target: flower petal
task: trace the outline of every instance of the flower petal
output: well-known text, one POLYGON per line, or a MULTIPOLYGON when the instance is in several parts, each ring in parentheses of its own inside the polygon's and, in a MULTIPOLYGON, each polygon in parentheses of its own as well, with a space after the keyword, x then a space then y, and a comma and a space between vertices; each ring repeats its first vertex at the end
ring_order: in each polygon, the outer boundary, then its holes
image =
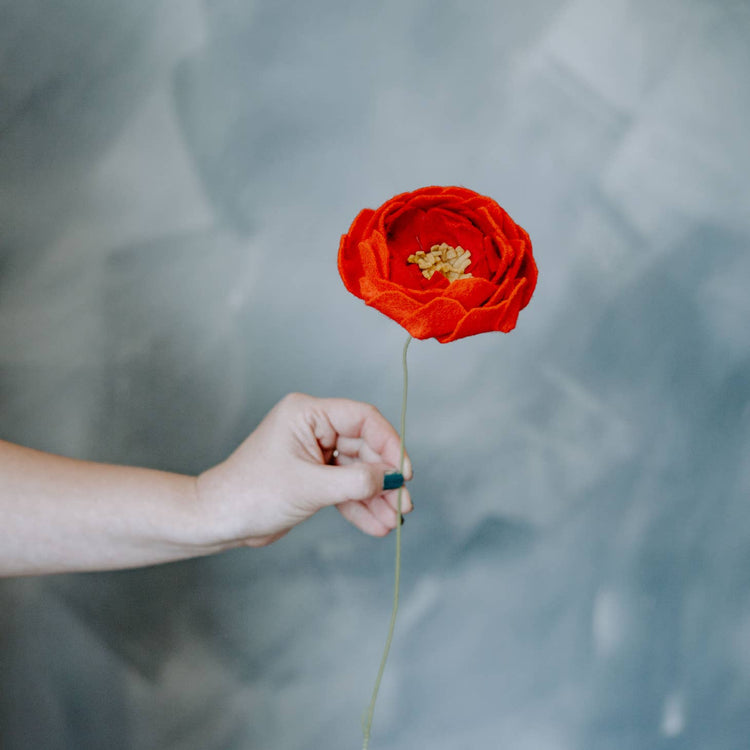
POLYGON ((400 318, 399 322, 412 336, 418 339, 423 339, 448 335, 455 330, 466 313, 465 309, 457 301, 442 297, 438 297, 420 308, 400 318))
POLYGON ((495 331, 508 332, 515 327, 520 307, 520 293, 515 295, 496 306, 475 308, 469 311, 456 326, 454 330, 446 337, 438 338, 441 343, 445 343, 461 338, 483 332, 495 331))
POLYGON ((348 291, 356 295, 359 295, 359 281, 364 275, 361 258, 356 248, 356 245, 353 246, 350 236, 346 234, 341 237, 338 256, 338 269, 341 277, 348 291))

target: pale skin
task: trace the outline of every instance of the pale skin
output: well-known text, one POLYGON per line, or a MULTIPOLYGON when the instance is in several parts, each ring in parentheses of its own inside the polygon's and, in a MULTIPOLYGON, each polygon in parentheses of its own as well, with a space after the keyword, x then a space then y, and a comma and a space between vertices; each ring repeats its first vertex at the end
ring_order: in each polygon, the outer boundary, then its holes
MULTIPOLYGON (((391 424, 371 405, 343 399, 320 399, 294 393, 282 399, 228 459, 195 477, 148 469, 101 464, 58 456, 0 441, 0 577, 139 567, 214 553, 240 546, 259 547, 270 544, 324 507, 335 506, 344 518, 366 534, 385 537, 399 522, 396 490, 382 491, 384 473, 399 469, 401 440, 391 424)), ((401 490, 402 513, 409 513, 413 508, 407 488, 401 490)), ((412 475, 411 463, 406 455, 403 474, 408 481, 412 475)))

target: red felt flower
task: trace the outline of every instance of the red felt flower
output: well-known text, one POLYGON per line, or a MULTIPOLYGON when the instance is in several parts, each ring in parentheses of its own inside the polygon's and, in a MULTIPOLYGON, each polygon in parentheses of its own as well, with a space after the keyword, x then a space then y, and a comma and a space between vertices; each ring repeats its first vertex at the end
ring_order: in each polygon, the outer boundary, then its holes
POLYGON ((348 232, 341 239, 338 257, 339 272, 348 290, 401 325, 415 338, 422 339, 433 337, 442 343, 483 332, 496 331, 508 332, 515 327, 519 311, 528 304, 536 285, 537 271, 528 234, 492 199, 465 188, 430 186, 397 195, 375 210, 365 208, 357 215, 348 232))

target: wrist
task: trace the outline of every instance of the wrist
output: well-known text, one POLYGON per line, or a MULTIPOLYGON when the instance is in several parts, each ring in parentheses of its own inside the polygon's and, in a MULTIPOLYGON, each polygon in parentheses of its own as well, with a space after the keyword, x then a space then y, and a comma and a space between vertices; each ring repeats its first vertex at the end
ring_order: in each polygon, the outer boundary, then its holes
POLYGON ((220 536, 215 528, 216 524, 208 506, 202 499, 200 484, 200 476, 173 474, 167 480, 171 489, 162 494, 150 520, 151 536, 157 549, 161 547, 164 561, 183 559, 208 555, 222 550, 226 546, 219 543, 220 536))
POLYGON ((226 508, 222 500, 228 493, 223 477, 222 464, 219 464, 192 478, 192 503, 194 510, 194 543, 200 548, 204 548, 207 554, 231 548, 238 545, 236 525, 236 518, 226 508))

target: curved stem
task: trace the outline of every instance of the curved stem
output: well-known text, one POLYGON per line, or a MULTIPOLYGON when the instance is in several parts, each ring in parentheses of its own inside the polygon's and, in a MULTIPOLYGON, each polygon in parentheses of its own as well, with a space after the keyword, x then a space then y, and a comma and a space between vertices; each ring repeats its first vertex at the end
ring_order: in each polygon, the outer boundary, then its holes
MULTIPOLYGON (((397 507, 399 519, 396 529, 395 575, 393 604, 390 622, 386 641, 380 665, 373 690, 372 697, 363 721, 363 743, 362 750, 368 750, 371 728, 376 703, 381 682, 385 669, 392 642, 399 602, 401 562, 402 500, 402 488, 399 488, 397 496, 397 507)), ((403 475, 405 454, 405 428, 408 384, 407 351, 412 338, 409 334, 404 346, 402 356, 403 382, 403 389, 400 428, 400 471, 403 475)))

